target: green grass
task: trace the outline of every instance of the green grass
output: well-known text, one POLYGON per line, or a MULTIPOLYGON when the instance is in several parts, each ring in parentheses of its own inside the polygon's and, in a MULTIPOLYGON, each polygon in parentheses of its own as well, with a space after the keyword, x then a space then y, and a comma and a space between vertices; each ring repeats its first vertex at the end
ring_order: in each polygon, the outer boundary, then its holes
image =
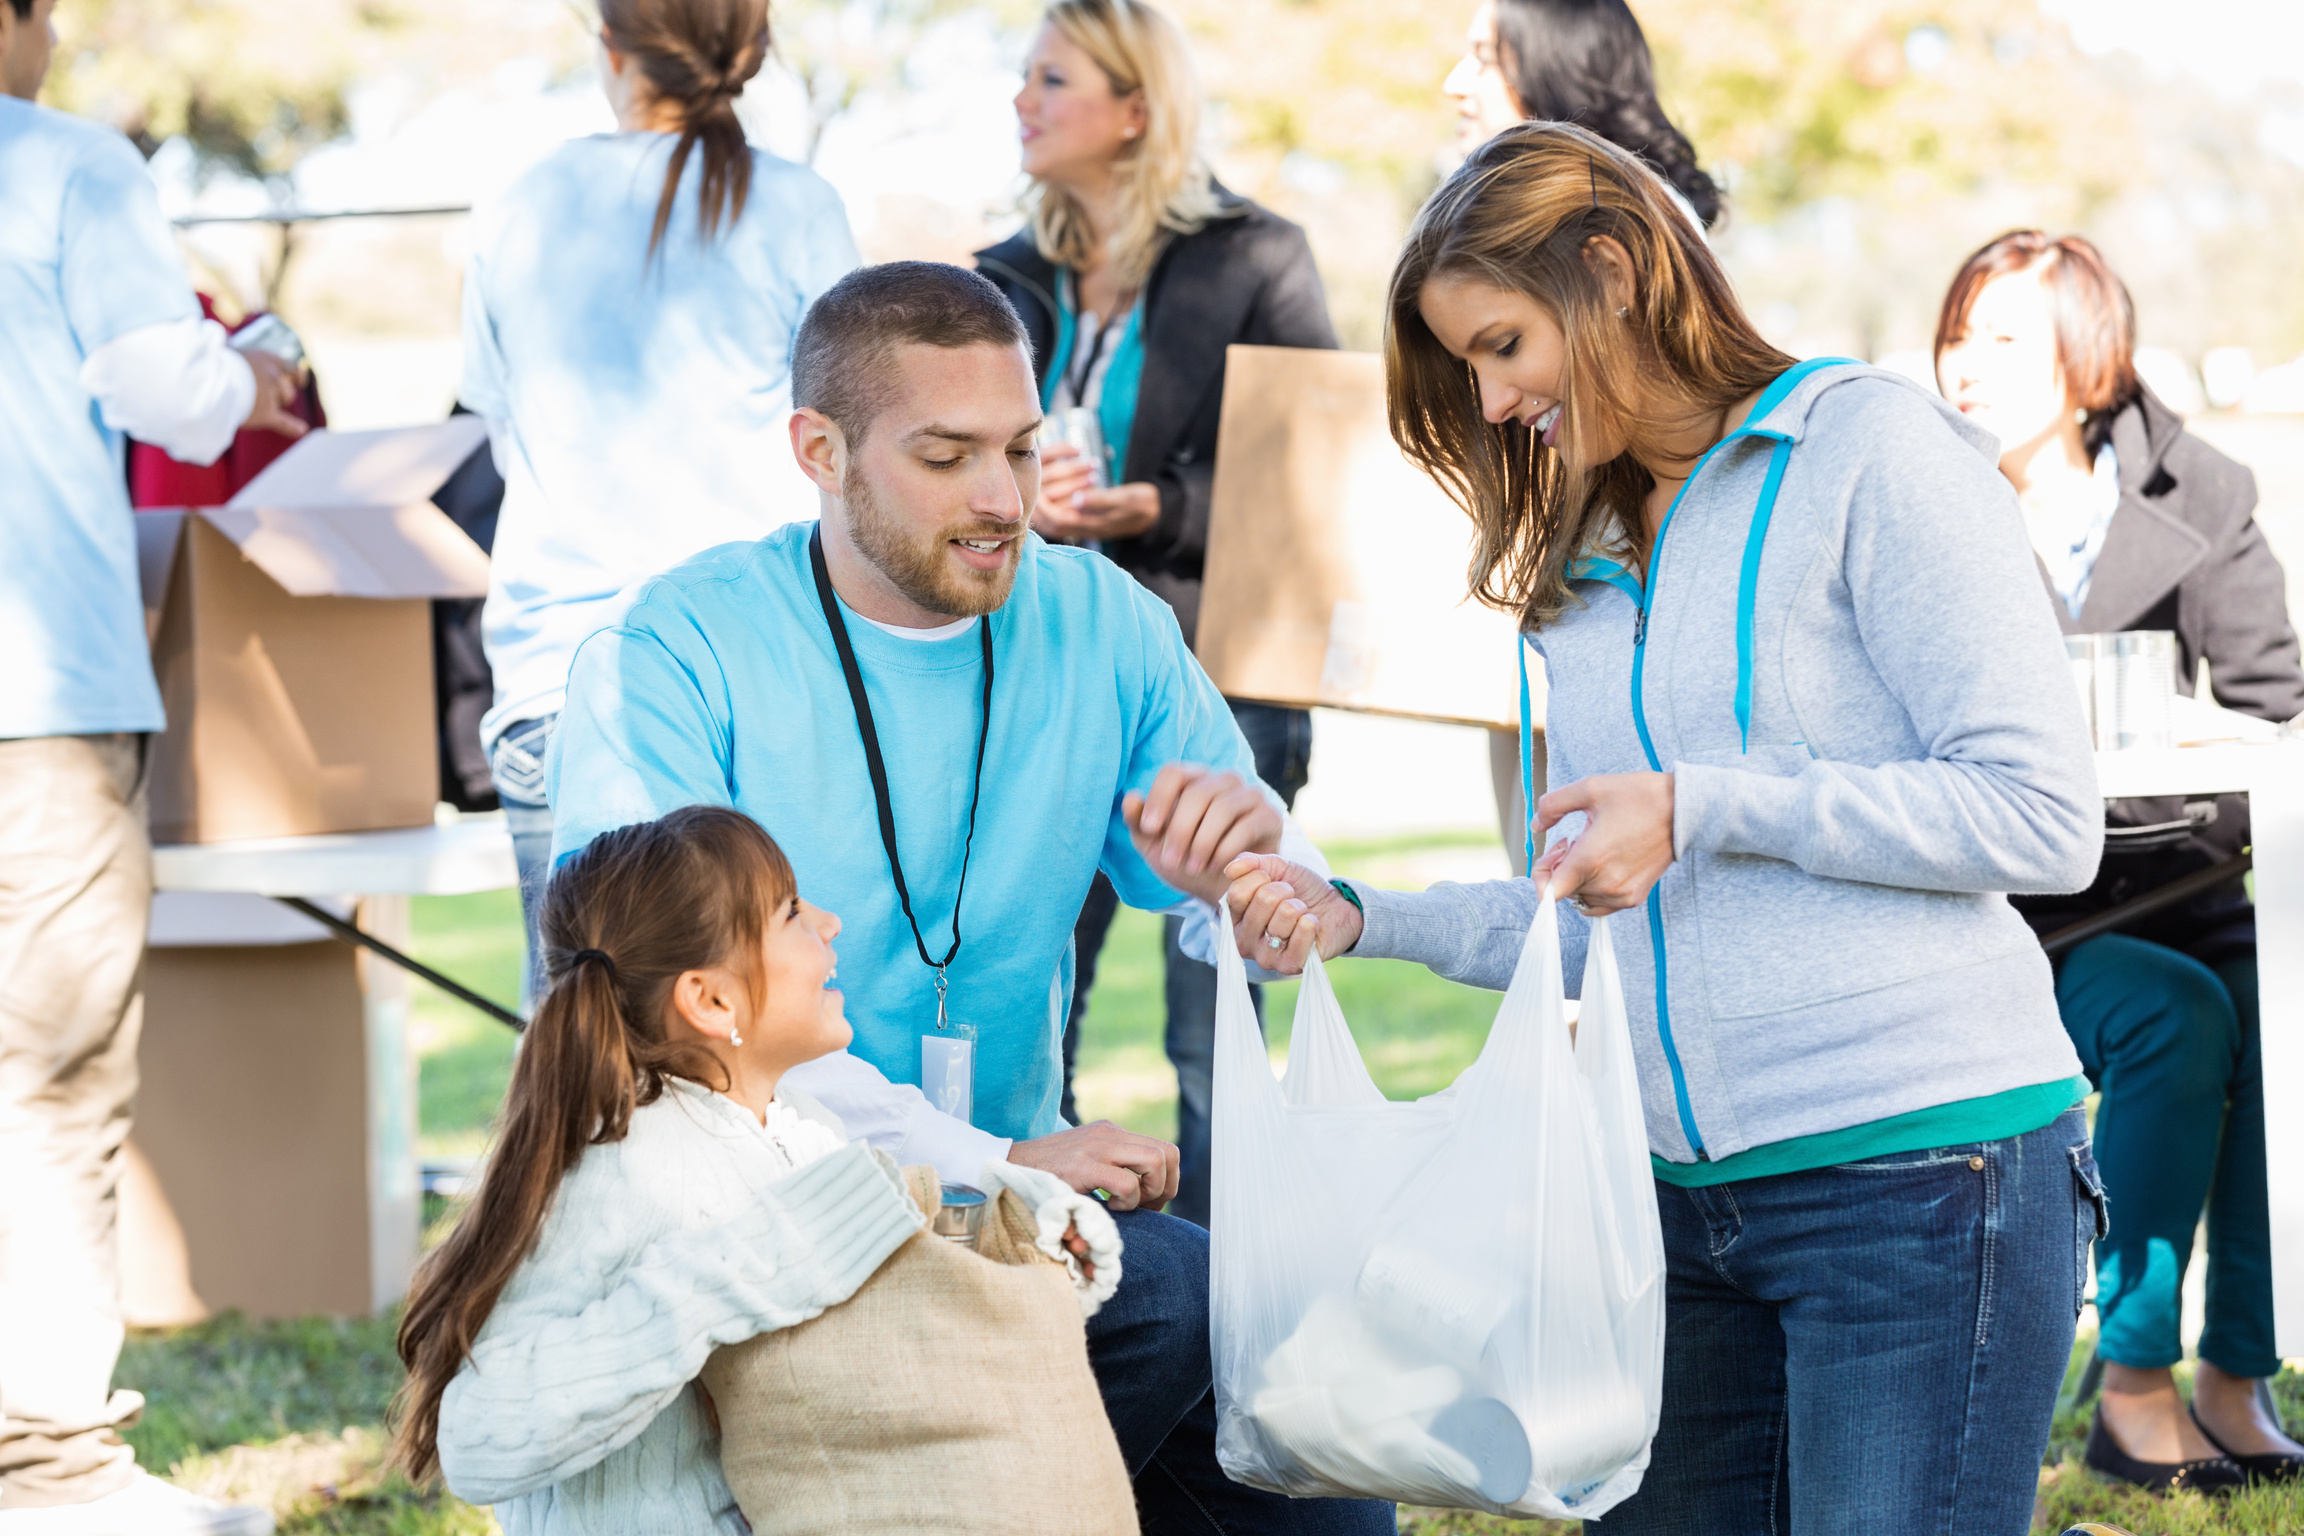
MULTIPOLYGON (((421 981, 412 982, 412 1009, 420 1058, 420 1155, 428 1158, 480 1153, 510 1077, 515 1036, 506 1026, 421 981)), ((419 959, 506 1007, 517 1010, 522 960, 522 939, 517 892, 509 890, 457 897, 419 898, 411 902, 412 951, 419 959)))
POLYGON ((284 1536, 329 1533, 363 1536, 475 1536, 496 1528, 489 1516, 436 1489, 418 1490, 385 1468, 385 1411, 403 1376, 392 1346, 397 1312, 381 1318, 352 1320, 315 1318, 256 1324, 231 1314, 190 1328, 132 1335, 123 1351, 115 1379, 146 1394, 146 1412, 125 1434, 141 1465, 212 1496, 272 1508, 284 1536))
MULTIPOLYGON (((391 1344, 396 1318, 255 1323, 228 1317, 197 1327, 131 1338, 117 1379, 148 1394, 145 1418, 127 1433, 143 1464, 214 1495, 271 1505, 286 1536, 474 1536, 495 1529, 487 1514, 383 1471, 385 1408, 400 1379, 391 1344)), ((1103 957, 1080 1056, 1081 1112, 1153 1134, 1174 1135, 1174 1079, 1164 1055, 1158 921, 1143 913, 1121 912, 1103 957)), ((1479 1051, 1498 999, 1398 962, 1356 961, 1335 965, 1330 975, 1376 1082, 1396 1099, 1444 1088, 1479 1051)), ((2057 1415, 2036 1528, 2053 1532, 2085 1520, 2107 1521, 2143 1536, 2304 1532, 2304 1488, 2256 1490, 2229 1500, 2153 1496, 2096 1482, 2079 1464, 2088 1410, 2066 1404, 2057 1415)), ((510 1073, 513 1037, 505 1027, 418 982, 413 1000, 421 1060, 421 1152, 428 1157, 480 1152, 510 1073)), ((504 893, 413 902, 413 948, 420 957, 509 1006, 517 999, 521 944, 516 897, 504 893)), ((1418 856, 1492 846, 1492 840, 1471 834, 1330 848, 1339 870, 1405 886, 1418 856)), ((1416 1536, 1568 1536, 1573 1524, 1507 1521, 1463 1512, 1403 1509, 1401 1529, 1416 1536)), ((1276 1058, 1284 1055, 1297 987, 1268 988, 1269 1039, 1276 1058)), ((2290 1424, 2304 1422, 2304 1379, 2291 1369, 2274 1384, 2290 1424)), ((2085 1338, 2073 1356, 2075 1378, 2090 1346, 2085 1338)))

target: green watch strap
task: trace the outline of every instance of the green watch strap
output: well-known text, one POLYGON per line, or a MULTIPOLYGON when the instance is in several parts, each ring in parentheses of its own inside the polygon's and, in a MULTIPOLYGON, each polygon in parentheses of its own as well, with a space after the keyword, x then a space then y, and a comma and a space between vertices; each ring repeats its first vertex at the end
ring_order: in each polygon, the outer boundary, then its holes
POLYGON ((1344 881, 1332 878, 1329 883, 1348 901, 1365 916, 1365 909, 1361 899, 1344 881))

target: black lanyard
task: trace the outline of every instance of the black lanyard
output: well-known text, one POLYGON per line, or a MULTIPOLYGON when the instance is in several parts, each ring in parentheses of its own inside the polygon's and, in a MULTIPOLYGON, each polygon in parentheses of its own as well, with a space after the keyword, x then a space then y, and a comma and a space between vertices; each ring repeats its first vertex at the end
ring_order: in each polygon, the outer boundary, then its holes
POLYGON ((994 671, 993 647, 988 614, 979 619, 983 664, 983 708, 963 863, 952 916, 952 942, 941 961, 931 958, 915 917, 900 859, 887 772, 866 690, 826 567, 819 524, 810 536, 810 556, 815 586, 838 654, 858 725, 876 802, 880 832, 902 908, 913 933, 921 961, 936 973, 939 1030, 945 1027, 946 970, 961 949, 960 908, 969 867, 988 738, 994 671))

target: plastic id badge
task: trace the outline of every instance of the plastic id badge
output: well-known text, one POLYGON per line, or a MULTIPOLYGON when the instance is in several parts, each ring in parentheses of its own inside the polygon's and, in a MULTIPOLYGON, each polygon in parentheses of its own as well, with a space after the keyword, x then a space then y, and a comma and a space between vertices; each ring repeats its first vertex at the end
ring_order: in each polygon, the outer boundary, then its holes
POLYGON ((972 1123, 975 1034, 974 1028, 954 1021, 941 1030, 921 1036, 921 1088, 934 1109, 972 1123))

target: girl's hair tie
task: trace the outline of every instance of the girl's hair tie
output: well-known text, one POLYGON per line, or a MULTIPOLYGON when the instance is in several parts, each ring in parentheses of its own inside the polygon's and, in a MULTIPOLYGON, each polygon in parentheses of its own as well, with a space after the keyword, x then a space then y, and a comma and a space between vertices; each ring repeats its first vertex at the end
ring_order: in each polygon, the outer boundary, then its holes
POLYGON ((605 952, 596 948, 588 948, 577 951, 573 956, 570 963, 571 970, 589 960, 596 960, 614 979, 616 972, 616 967, 611 957, 605 952))

